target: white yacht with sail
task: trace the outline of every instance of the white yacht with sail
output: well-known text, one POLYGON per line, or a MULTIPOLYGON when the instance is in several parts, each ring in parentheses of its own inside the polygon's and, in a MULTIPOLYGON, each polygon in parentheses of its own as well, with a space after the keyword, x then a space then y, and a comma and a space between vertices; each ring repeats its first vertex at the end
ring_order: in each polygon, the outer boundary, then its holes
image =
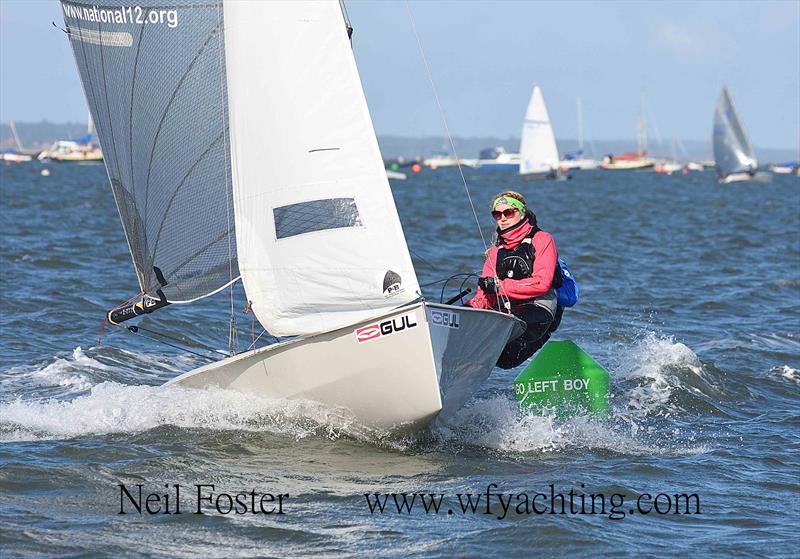
POLYGON ((560 174, 560 169, 558 151, 552 127, 540 87, 534 84, 532 93, 525 116, 521 136, 519 174, 533 178, 558 178, 560 174))
POLYGON ((725 184, 735 182, 754 180, 762 180, 766 178, 764 173, 756 173, 758 163, 752 145, 739 117, 727 87, 724 86, 715 109, 712 140, 714 158, 718 181, 725 184))
POLYGON ((338 2, 215 1, 204 3, 164 0, 145 17, 150 24, 119 23, 112 8, 96 8, 94 0, 63 1, 65 21, 105 158, 105 162, 144 298, 108 311, 109 321, 116 323, 178 303, 190 303, 243 282, 247 308, 270 335, 283 337, 282 342, 237 353, 232 342, 231 356, 179 376, 170 383, 197 388, 216 386, 271 398, 304 399, 322 403, 363 424, 389 430, 416 430, 436 418, 447 420, 489 375, 507 340, 522 333, 523 323, 509 314, 426 302, 422 295, 391 192, 351 48, 347 23, 338 2), (175 9, 177 25, 159 24, 159 14, 175 9), (110 13, 87 22, 83 15, 100 9, 110 13))
POLYGON ((65 162, 74 163, 98 163, 103 161, 103 154, 101 149, 94 141, 94 126, 92 116, 90 111, 88 118, 87 131, 85 135, 77 139, 63 140, 57 140, 48 148, 39 153, 38 158, 41 161, 65 162))
POLYGON ((17 163, 30 162, 33 157, 29 154, 25 153, 14 122, 12 119, 9 123, 10 134, 16 149, 0 150, 0 160, 1 160, 7 163, 17 163))

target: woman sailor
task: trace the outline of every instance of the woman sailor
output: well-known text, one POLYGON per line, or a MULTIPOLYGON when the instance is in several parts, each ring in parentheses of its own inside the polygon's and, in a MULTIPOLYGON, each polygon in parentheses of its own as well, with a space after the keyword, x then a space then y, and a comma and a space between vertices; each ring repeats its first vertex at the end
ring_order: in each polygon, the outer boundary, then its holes
POLYGON ((530 357, 543 346, 560 323, 563 307, 557 305, 556 289, 561 285, 562 279, 555 242, 550 234, 538 228, 536 217, 526 206, 524 197, 517 192, 509 191, 497 195, 492 201, 492 215, 498 224, 496 244, 488 250, 475 297, 465 303, 473 308, 494 309, 510 312, 525 322, 528 326, 522 335, 507 344, 496 364, 500 367, 506 369, 515 367, 530 357))

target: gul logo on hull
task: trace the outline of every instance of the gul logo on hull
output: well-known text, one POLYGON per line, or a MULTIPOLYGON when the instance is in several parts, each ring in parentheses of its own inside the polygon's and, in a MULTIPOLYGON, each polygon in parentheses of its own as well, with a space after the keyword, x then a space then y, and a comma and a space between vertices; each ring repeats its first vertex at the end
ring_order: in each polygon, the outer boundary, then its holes
POLYGON ((378 323, 376 323, 354 330, 358 343, 370 341, 416 327, 418 326, 414 312, 378 323))
POLYGON ((431 321, 436 326, 458 329, 460 326, 460 316, 458 313, 445 311, 431 310, 431 321))

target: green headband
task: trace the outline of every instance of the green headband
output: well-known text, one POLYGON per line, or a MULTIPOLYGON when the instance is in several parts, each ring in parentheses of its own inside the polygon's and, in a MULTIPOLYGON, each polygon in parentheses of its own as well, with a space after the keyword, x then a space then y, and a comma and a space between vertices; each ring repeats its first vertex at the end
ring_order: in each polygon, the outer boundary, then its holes
POLYGON ((526 213, 526 208, 524 203, 512 197, 500 196, 493 201, 492 206, 493 211, 497 206, 501 204, 505 204, 514 207, 524 216, 526 213))

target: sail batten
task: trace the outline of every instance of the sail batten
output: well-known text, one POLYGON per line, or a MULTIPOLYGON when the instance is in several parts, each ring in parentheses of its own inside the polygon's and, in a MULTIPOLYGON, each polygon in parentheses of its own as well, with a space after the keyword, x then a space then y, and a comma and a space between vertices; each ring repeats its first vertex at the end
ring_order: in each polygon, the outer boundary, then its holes
POLYGON ((135 8, 122 0, 106 0, 100 5, 90 0, 62 2, 66 24, 91 113, 105 157, 106 167, 142 292, 153 294, 162 287, 154 268, 161 270, 167 283, 162 290, 170 303, 189 302, 213 294, 239 277, 236 250, 228 141, 227 97, 224 60, 223 11, 220 2, 188 3, 178 0, 143 0, 135 8))

